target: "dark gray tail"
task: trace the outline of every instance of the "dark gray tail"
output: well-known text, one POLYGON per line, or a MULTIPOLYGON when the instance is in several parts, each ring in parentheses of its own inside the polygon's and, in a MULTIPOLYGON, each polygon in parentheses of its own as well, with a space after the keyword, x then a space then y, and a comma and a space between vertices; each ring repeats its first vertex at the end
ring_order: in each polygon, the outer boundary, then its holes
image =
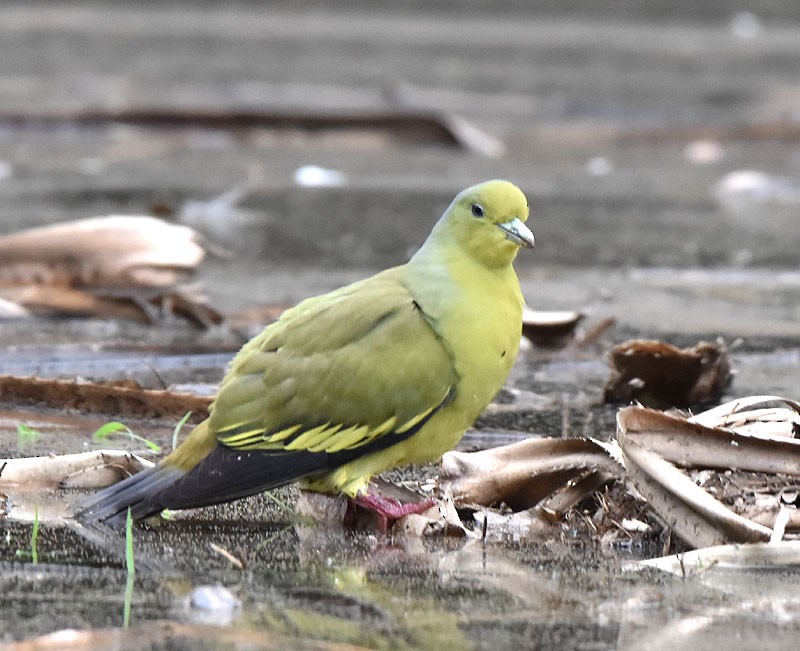
POLYGON ((301 451, 277 454, 264 451, 238 451, 219 445, 188 474, 163 462, 96 493, 78 503, 75 510, 76 519, 88 523, 101 521, 113 526, 122 526, 129 508, 133 519, 141 519, 158 513, 165 509, 183 509, 213 505, 252 495, 287 484, 314 473, 327 469, 331 455, 301 451))
POLYGON ((159 498, 160 494, 181 479, 184 475, 180 470, 159 464, 95 493, 76 504, 75 513, 76 519, 86 522, 98 522, 103 521, 112 526, 120 526, 124 524, 129 508, 133 519, 141 519, 160 512, 166 507, 159 498))

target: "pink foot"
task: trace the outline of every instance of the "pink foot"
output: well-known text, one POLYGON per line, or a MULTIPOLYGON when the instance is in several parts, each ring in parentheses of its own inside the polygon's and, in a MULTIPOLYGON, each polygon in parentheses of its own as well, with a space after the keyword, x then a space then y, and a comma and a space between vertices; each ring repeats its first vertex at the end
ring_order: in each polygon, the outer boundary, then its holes
POLYGON ((437 504, 436 500, 428 499, 418 502, 403 503, 396 499, 373 493, 359 494, 356 498, 349 501, 347 511, 345 515, 345 524, 352 525, 356 522, 356 507, 360 507, 372 513, 377 519, 377 525, 380 532, 387 532, 390 523, 410 514, 421 513, 437 504))

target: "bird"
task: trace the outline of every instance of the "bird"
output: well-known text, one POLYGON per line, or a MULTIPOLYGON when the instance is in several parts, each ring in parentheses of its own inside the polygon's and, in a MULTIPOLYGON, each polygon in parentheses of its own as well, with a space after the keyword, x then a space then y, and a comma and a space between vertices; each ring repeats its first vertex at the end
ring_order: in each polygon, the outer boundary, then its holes
POLYGON ((390 468, 434 461, 454 446, 503 386, 519 351, 524 301, 513 263, 520 248, 534 248, 534 236, 525 223, 529 214, 528 200, 517 186, 506 180, 490 180, 470 187, 457 194, 416 253, 406 263, 295 305, 243 346, 235 356, 204 419, 176 449, 157 464, 87 497, 73 511, 80 521, 120 526, 128 516, 138 520, 164 511, 206 506, 235 500, 297 481, 307 490, 348 496, 354 502, 377 512, 381 518, 397 518, 415 508, 368 492, 371 477, 390 468))

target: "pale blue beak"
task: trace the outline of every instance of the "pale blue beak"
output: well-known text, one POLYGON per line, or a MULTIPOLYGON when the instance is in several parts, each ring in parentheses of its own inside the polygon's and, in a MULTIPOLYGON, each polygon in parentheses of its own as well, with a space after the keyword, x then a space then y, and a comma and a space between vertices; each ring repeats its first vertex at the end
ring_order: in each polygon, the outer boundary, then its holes
POLYGON ((530 229, 517 217, 507 222, 499 223, 496 225, 505 232, 506 238, 525 248, 534 248, 534 236, 530 229))

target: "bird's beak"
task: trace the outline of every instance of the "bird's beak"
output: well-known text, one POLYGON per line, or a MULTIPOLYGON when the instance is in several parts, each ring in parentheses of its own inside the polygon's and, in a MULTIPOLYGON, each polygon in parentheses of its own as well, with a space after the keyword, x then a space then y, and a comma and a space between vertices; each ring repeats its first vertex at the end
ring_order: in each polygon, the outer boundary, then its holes
POLYGON ((506 238, 525 248, 534 248, 534 235, 526 225, 518 218, 515 218, 509 221, 496 224, 500 229, 504 231, 506 238))

